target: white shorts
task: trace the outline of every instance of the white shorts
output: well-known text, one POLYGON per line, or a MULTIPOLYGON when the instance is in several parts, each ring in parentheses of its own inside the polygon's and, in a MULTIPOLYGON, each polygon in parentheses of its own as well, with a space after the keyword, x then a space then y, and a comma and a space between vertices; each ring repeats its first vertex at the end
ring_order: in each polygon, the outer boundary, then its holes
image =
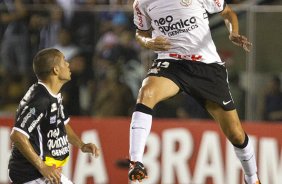
MULTIPOLYGON (((25 184, 50 184, 50 183, 47 178, 41 177, 43 178, 39 178, 35 180, 24 183, 25 184)), ((73 184, 67 177, 62 174, 61 175, 61 184, 73 184)))

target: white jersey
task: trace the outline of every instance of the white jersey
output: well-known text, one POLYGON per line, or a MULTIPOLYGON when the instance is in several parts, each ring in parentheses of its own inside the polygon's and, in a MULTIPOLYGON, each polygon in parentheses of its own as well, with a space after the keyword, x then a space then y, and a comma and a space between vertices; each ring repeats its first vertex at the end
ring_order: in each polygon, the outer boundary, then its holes
POLYGON ((134 13, 134 23, 138 29, 144 31, 152 29, 152 37, 154 38, 158 36, 164 36, 168 38, 172 45, 171 49, 167 51, 155 51, 158 55, 158 59, 166 59, 171 58, 171 53, 187 56, 195 56, 199 58, 199 61, 206 63, 214 63, 223 64, 216 50, 216 48, 212 39, 209 26, 208 14, 218 13, 223 11, 225 4, 224 0, 135 0, 133 5, 134 13))

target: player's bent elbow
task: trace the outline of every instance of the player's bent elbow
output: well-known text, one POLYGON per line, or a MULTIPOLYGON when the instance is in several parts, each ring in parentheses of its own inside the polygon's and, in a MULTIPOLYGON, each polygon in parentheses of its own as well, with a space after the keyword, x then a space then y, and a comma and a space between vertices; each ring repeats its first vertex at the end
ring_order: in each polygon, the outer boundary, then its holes
POLYGON ((10 140, 13 142, 17 141, 16 140, 16 138, 15 131, 12 131, 11 135, 10 133, 10 140))
POLYGON ((13 130, 10 136, 10 140, 14 143, 20 142, 20 141, 25 139, 25 137, 26 136, 22 135, 23 134, 17 131, 13 130))

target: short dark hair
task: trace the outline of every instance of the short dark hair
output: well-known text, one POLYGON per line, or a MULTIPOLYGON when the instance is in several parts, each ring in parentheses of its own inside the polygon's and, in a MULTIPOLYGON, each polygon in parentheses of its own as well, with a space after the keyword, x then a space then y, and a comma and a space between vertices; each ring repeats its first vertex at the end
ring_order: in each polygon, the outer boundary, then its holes
POLYGON ((35 74, 38 79, 44 80, 49 76, 53 69, 56 63, 55 64, 56 57, 57 57, 61 56, 61 52, 57 49, 52 48, 48 48, 40 51, 36 54, 33 60, 33 70, 35 74))

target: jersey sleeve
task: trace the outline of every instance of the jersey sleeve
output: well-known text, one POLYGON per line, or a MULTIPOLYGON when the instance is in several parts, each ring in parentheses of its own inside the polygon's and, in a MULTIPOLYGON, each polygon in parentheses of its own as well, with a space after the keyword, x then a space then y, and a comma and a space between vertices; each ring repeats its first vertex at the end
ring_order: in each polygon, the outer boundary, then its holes
POLYGON ((143 3, 139 0, 135 0, 133 4, 133 13, 134 15, 133 20, 136 27, 141 30, 146 31, 150 29, 151 27, 151 20, 147 13, 146 12, 145 4, 143 3))
POLYGON ((214 13, 218 13, 224 10, 224 9, 226 5, 225 1, 223 0, 203 0, 203 3, 204 7, 208 13, 212 14, 214 13))
POLYGON ((38 104, 29 104, 29 106, 25 106, 19 113, 16 120, 15 125, 13 129, 22 133, 29 138, 31 134, 36 128, 40 123, 42 119, 43 119, 46 112, 46 110, 45 106, 38 106, 38 104))
POLYGON ((63 119, 65 125, 69 123, 70 119, 69 115, 68 114, 68 113, 64 107, 63 110, 63 114, 64 112, 63 119))

